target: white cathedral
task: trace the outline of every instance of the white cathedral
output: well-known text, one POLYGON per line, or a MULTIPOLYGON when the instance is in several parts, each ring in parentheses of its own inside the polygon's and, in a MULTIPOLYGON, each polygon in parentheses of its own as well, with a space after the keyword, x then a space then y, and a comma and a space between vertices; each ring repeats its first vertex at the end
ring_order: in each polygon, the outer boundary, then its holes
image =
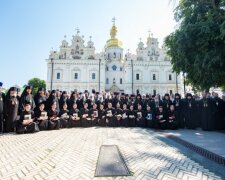
POLYGON ((165 93, 173 93, 178 92, 182 94, 181 76, 174 73, 173 74, 170 59, 166 54, 165 48, 159 48, 158 40, 151 35, 148 36, 146 46, 141 40, 138 44, 135 55, 128 52, 124 55, 121 41, 117 39, 117 29, 114 19, 110 34, 111 39, 107 40, 103 53, 95 53, 94 43, 90 39, 85 45, 84 37, 79 35, 79 29, 72 39, 71 45, 64 39, 60 47, 59 51, 51 51, 48 59, 47 60, 47 90, 56 89, 70 91, 74 91, 82 92, 86 90, 90 92, 94 89, 96 91, 103 92, 101 91, 122 92, 129 94, 134 93, 138 91, 142 94, 158 94, 162 95, 165 93))

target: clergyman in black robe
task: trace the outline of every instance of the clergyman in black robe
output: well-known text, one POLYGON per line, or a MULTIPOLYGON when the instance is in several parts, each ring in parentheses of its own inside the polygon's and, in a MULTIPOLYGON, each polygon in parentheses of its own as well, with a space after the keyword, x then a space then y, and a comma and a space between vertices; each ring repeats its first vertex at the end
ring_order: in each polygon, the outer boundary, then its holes
POLYGON ((16 120, 18 120, 18 114, 19 104, 18 89, 15 87, 11 87, 8 92, 5 99, 4 103, 4 107, 3 111, 5 121, 4 122, 4 132, 9 133, 9 132, 13 132, 14 130, 16 120))
POLYGON ((3 131, 3 113, 4 109, 3 111, 4 108, 3 107, 4 105, 5 95, 2 91, 2 87, 3 83, 1 81, 0 84, 0 133, 4 132, 3 131))
POLYGON ((38 126, 41 131, 44 130, 48 130, 48 126, 49 122, 47 114, 47 111, 45 111, 45 102, 44 101, 40 102, 37 106, 39 108, 35 110, 34 114, 35 118, 35 122, 37 122, 38 126))
POLYGON ((215 121, 214 117, 215 113, 215 105, 213 101, 210 97, 207 97, 207 93, 204 92, 203 94, 203 98, 200 100, 201 116, 201 123, 202 129, 208 131, 215 130, 215 121))
POLYGON ((49 101, 50 108, 51 106, 50 110, 46 111, 48 112, 47 115, 49 119, 49 124, 48 126, 49 130, 53 130, 58 129, 56 130, 60 129, 60 118, 58 117, 58 113, 59 113, 57 109, 56 110, 57 105, 57 102, 56 101, 52 101, 51 104, 49 101))
POLYGON ((186 99, 184 102, 184 110, 185 124, 186 128, 191 129, 195 129, 197 125, 198 120, 197 119, 196 112, 197 114, 196 109, 196 102, 193 98, 192 94, 188 93, 187 92, 186 99))
POLYGON ((33 95, 32 94, 32 87, 30 86, 26 86, 22 94, 21 93, 19 108, 19 113, 23 111, 24 109, 25 104, 26 102, 30 102, 31 106, 31 110, 33 111, 36 106, 33 95))
POLYGON ((75 102, 72 107, 72 109, 70 109, 69 113, 70 117, 69 121, 69 125, 70 129, 72 127, 81 127, 81 116, 80 111, 77 107, 77 105, 75 102))
POLYGON ((35 118, 34 117, 34 113, 31 109, 31 104, 33 104, 29 101, 25 102, 24 106, 24 110, 22 111, 20 115, 20 119, 17 121, 16 128, 16 133, 20 134, 27 133, 31 133, 38 132, 39 130, 38 125, 34 122, 35 118))

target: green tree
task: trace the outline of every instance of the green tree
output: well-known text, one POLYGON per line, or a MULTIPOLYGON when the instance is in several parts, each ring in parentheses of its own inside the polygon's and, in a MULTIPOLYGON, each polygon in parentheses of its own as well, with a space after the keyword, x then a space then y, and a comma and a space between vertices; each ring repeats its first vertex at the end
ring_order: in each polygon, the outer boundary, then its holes
POLYGON ((42 87, 46 89, 46 82, 45 81, 38 78, 33 78, 28 81, 28 85, 32 86, 33 88, 33 94, 35 94, 37 92, 39 87, 42 87))
POLYGON ((173 66, 173 70, 178 73, 186 73, 186 77, 188 82, 194 87, 200 90, 207 89, 211 87, 216 86, 221 87, 225 85, 225 7, 225 0, 180 0, 178 5, 175 10, 175 19, 178 24, 178 28, 165 39, 165 44, 168 49, 168 54, 171 58, 171 61, 173 66))

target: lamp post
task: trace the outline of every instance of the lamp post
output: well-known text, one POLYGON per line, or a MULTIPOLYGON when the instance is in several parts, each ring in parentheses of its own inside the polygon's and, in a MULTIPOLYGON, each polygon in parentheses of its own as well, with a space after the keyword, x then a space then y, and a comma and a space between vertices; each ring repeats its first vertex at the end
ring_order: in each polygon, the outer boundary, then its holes
POLYGON ((178 84, 177 73, 176 74, 176 91, 178 94, 178 84))
POLYGON ((131 63, 132 73, 132 95, 133 93, 133 59, 131 59, 131 63))
POLYGON ((184 96, 186 93, 186 73, 183 73, 184 83, 184 96))
POLYGON ((51 58, 51 88, 50 88, 52 92, 53 82, 53 58, 51 58))
POLYGON ((99 93, 100 91, 100 85, 101 81, 100 83, 101 79, 101 59, 99 59, 99 93))

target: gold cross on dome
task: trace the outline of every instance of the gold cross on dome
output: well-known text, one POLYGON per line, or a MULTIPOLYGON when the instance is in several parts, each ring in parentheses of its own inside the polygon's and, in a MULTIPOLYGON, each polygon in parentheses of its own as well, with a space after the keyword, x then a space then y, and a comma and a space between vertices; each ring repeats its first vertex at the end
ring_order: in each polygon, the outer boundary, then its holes
POLYGON ((79 28, 78 27, 75 29, 78 35, 80 32, 79 28))
POLYGON ((113 25, 115 25, 116 18, 114 16, 112 19, 113 25))
POLYGON ((151 34, 151 30, 148 30, 149 36, 149 38, 151 34))

